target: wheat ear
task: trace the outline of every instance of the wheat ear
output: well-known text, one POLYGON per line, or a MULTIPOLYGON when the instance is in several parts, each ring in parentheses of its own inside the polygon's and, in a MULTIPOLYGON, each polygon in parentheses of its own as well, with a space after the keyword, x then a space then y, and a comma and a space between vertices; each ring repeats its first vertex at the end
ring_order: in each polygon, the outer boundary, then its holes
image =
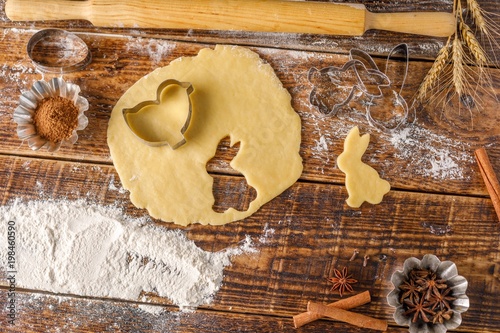
POLYGON ((464 53, 462 43, 459 38, 455 38, 453 41, 452 51, 453 69, 452 77, 453 85, 458 96, 462 96, 464 91, 466 77, 465 79, 465 71, 463 62, 464 58, 464 53))
POLYGON ((475 60, 478 66, 482 67, 487 65, 487 57, 484 51, 471 29, 468 25, 461 21, 460 25, 460 29, 463 40, 467 46, 475 60))
POLYGON ((427 93, 432 90, 437 81, 444 70, 449 60, 450 54, 450 41, 449 39, 445 46, 441 48, 434 62, 421 84, 418 90, 417 97, 418 100, 423 101, 427 97, 427 93))
POLYGON ((478 0, 467 0, 466 3, 467 3, 467 7, 469 10, 471 14, 473 20, 475 24, 483 34, 488 34, 489 32, 482 10, 477 1, 478 0))

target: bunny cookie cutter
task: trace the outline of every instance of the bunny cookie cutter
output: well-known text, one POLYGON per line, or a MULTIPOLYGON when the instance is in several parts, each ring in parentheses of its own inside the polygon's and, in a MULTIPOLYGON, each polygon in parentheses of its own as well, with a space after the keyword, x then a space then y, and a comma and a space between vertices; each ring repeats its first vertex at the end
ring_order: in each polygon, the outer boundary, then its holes
POLYGON ((185 144, 186 140, 184 134, 187 130, 190 124, 192 112, 192 104, 190 95, 194 92, 194 88, 190 82, 183 82, 173 79, 167 79, 158 86, 155 100, 144 101, 131 108, 124 108, 122 111, 123 116, 126 123, 131 132, 144 143, 153 147, 159 147, 169 145, 174 150, 185 144), (160 105, 163 91, 168 87, 173 85, 176 85, 186 90, 188 101, 188 106, 187 115, 183 125, 180 131, 182 138, 176 141, 168 140, 159 140, 161 141, 151 140, 144 135, 133 126, 130 121, 129 115, 138 113, 145 108, 154 105, 160 105))
MULTIPOLYGON (((314 84, 317 79, 321 80, 321 75, 324 79, 328 78, 326 82, 320 82, 320 84, 327 85, 330 83, 334 85, 337 91, 330 89, 331 95, 329 99, 332 101, 331 106, 326 103, 322 103, 316 98, 318 90, 325 88, 318 85, 314 86, 309 96, 310 103, 318 108, 320 112, 327 116, 332 116, 336 114, 342 106, 346 105, 355 97, 357 92, 372 95, 368 87, 374 85, 377 87, 391 84, 386 75, 378 70, 378 68, 371 68, 366 66, 365 62, 358 59, 350 59, 341 67, 332 66, 321 69, 311 68, 308 74, 308 80, 314 84), (342 95, 336 95, 340 89, 344 90, 342 95)), ((376 66, 372 59, 368 63, 369 66, 374 65, 376 66)), ((379 89, 379 93, 372 96, 378 96, 382 94, 379 89)))
POLYGON ((362 50, 356 49, 351 49, 348 61, 341 67, 331 66, 320 69, 311 68, 308 73, 308 79, 313 85, 308 101, 317 108, 319 112, 327 116, 333 116, 344 106, 361 95, 366 96, 365 113, 368 123, 385 130, 394 130, 404 123, 408 119, 409 109, 407 103, 401 94, 407 77, 409 62, 409 54, 407 44, 402 43, 393 48, 387 58, 385 72, 380 70, 371 56, 362 50), (389 62, 396 53, 402 53, 404 62, 402 80, 399 91, 393 89, 393 83, 390 78, 389 62), (401 109, 400 115, 392 121, 379 121, 372 114, 373 110, 381 101, 388 102, 394 106, 401 109), (391 91, 388 95, 387 90, 391 91))
MULTIPOLYGON (((409 52, 407 44, 402 43, 393 48, 387 57, 384 73, 389 79, 390 84, 386 86, 380 86, 381 95, 369 95, 369 99, 366 105, 366 118, 369 123, 381 129, 390 131, 396 129, 404 123, 408 119, 409 111, 408 105, 402 94, 408 73, 409 69, 409 52), (387 108, 393 110, 400 109, 399 115, 391 120, 387 119, 384 121, 378 120, 373 116, 378 113, 376 108, 380 104, 383 109, 385 104, 389 103, 391 107, 387 108), (403 66, 398 66, 394 72, 389 67, 391 58, 397 53, 401 53, 402 55, 403 66), (398 77, 401 78, 401 82, 397 84, 394 83, 398 77), (393 87, 399 85, 399 91, 393 87), (403 73, 398 72, 398 69, 403 71, 403 73)), ((363 52, 365 56, 370 57, 375 67, 376 66, 370 56, 363 52)), ((354 52, 354 56, 358 55, 354 52)))

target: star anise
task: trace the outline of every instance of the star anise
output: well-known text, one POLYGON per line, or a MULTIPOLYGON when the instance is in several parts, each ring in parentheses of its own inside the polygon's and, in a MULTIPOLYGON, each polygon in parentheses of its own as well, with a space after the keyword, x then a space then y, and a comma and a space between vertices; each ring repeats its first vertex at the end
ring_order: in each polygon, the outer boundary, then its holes
POLYGON ((406 316, 412 314, 413 314, 413 318, 412 320, 413 322, 417 322, 419 318, 423 320, 425 323, 430 322, 430 320, 427 316, 427 314, 434 316, 435 312, 428 308, 428 304, 425 301, 424 297, 421 297, 419 301, 415 303, 405 299, 404 303, 408 306, 408 310, 404 312, 405 317, 406 316))
POLYGON ((449 310, 441 310, 437 312, 436 313, 432 319, 432 323, 434 324, 438 323, 443 324, 444 322, 445 321, 450 320, 453 314, 453 311, 449 310))
POLYGON ((351 275, 348 275, 347 267, 343 267, 342 271, 335 269, 334 270, 335 277, 328 278, 328 281, 333 283, 333 287, 332 287, 331 291, 338 290, 340 297, 342 297, 344 292, 346 291, 350 292, 354 291, 351 285, 356 283, 358 282, 357 280, 352 278, 351 275))
POLYGON ((442 279, 437 279, 437 275, 434 273, 430 273, 426 278, 420 279, 415 282, 420 285, 422 289, 425 293, 424 296, 426 300, 429 300, 431 296, 433 293, 435 294, 439 293, 439 289, 445 289, 448 287, 446 283, 446 280, 442 279))
POLYGON ((399 288, 402 292, 400 299, 400 302, 403 302, 404 299, 409 298, 409 301, 415 303, 413 302, 418 302, 420 297, 420 286, 416 285, 413 279, 411 279, 411 280, 403 282, 404 283, 399 286, 399 288))
POLYGON ((452 288, 448 288, 443 291, 433 292, 433 296, 430 298, 429 303, 432 304, 431 310, 432 309, 433 310, 437 308, 443 310, 451 310, 450 302, 451 302, 457 299, 456 297, 450 296, 449 295, 452 290, 450 289, 452 288))

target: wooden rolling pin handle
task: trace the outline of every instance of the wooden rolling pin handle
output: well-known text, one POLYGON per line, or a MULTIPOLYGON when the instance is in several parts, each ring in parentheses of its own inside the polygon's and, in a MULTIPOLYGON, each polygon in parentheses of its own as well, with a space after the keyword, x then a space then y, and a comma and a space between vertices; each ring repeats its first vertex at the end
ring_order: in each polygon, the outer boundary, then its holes
POLYGON ((395 32, 415 34, 440 37, 447 37, 452 35, 456 29, 456 18, 452 13, 440 12, 411 12, 389 13, 377 13, 367 12, 365 24, 365 30, 375 29, 378 30, 385 30, 395 32))

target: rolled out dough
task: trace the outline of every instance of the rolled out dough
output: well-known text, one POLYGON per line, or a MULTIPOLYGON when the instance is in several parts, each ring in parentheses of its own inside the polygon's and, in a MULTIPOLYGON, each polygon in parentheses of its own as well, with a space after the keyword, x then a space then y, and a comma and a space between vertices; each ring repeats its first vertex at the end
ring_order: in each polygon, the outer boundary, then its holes
POLYGON ((202 49, 197 56, 180 58, 140 79, 123 95, 113 109, 108 128, 108 143, 113 161, 124 187, 130 191, 130 198, 135 206, 147 209, 152 217, 182 225, 193 223, 219 225, 248 217, 297 181, 302 171, 302 160, 299 154, 301 135, 301 120, 291 105, 291 96, 278 79, 271 66, 263 62, 256 53, 242 47, 217 45, 214 49, 202 49), (155 99, 158 86, 166 79, 173 79, 183 82, 190 82, 195 90, 191 95, 193 113, 190 126, 185 133, 186 144, 173 151, 169 146, 155 147, 147 146, 136 137, 127 126, 122 115, 122 109, 132 107, 143 101, 155 99), (229 135, 232 144, 240 141, 240 150, 230 165, 245 176, 247 183, 256 190, 257 196, 246 211, 239 211, 231 208, 222 213, 213 211, 214 199, 212 191, 213 178, 207 173, 206 164, 215 154, 219 142, 229 135))

